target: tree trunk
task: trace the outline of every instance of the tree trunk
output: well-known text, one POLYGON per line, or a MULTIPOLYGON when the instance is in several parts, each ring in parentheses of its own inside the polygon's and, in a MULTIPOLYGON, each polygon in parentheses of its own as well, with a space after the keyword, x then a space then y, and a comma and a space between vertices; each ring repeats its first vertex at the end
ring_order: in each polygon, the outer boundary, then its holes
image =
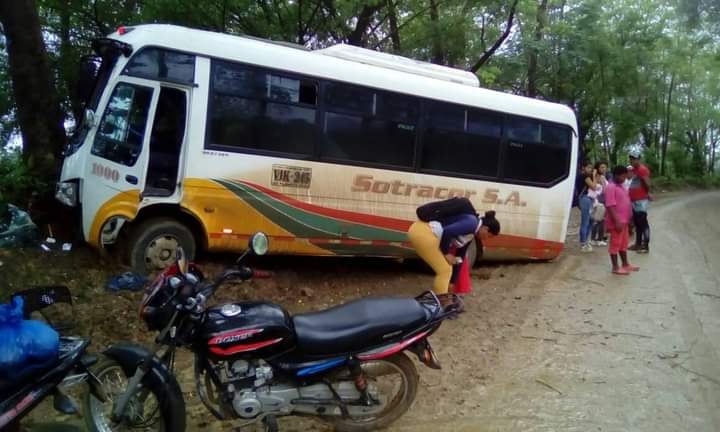
POLYGON ((432 47, 431 62, 435 64, 440 64, 442 65, 446 63, 446 58, 443 44, 442 36, 440 29, 438 4, 436 0, 430 0, 430 17, 432 24, 432 47))
POLYGON ((397 16, 397 12, 393 0, 387 0, 387 5, 389 17, 390 35, 392 43, 392 49, 394 53, 399 53, 401 49, 401 45, 398 24, 397 16))
POLYGON ((669 136, 670 125, 671 109, 672 95, 675 83, 675 74, 674 71, 671 75, 671 79, 668 94, 665 112, 665 120, 662 143, 660 166, 660 175, 666 175, 666 158, 669 136))
POLYGON ((40 178, 51 182, 55 178, 57 167, 56 163, 66 140, 63 124, 64 120, 60 107, 56 90, 53 84, 48 58, 42 35, 37 8, 34 0, 13 0, 0 2, 0 22, 3 26, 6 39, 10 75, 12 82, 18 121, 23 139, 23 156, 31 171, 40 178))
POLYGON ((548 0, 541 0, 537 8, 536 27, 534 38, 534 46, 530 48, 530 53, 528 65, 527 90, 527 97, 536 97, 538 92, 537 90, 538 84, 538 44, 542 41, 543 37, 547 13, 547 6, 548 0))
MULTIPOLYGON (((506 28, 501 35, 489 49, 485 51, 477 62, 473 66, 469 68, 469 71, 475 73, 483 66, 504 42, 510 34, 512 28, 517 5, 518 5, 519 0, 515 0, 512 5, 510 11, 506 24, 506 28)), ((484 31, 484 23, 483 25, 483 33, 484 31)))
POLYGON ((347 43, 354 46, 365 47, 367 43, 367 32, 370 27, 374 14, 383 7, 379 5, 364 5, 357 18, 356 26, 347 37, 347 43))
POLYGON ((711 144, 710 153, 710 157, 708 171, 710 175, 715 175, 715 168, 716 148, 719 138, 717 129, 711 129, 710 146, 711 144))

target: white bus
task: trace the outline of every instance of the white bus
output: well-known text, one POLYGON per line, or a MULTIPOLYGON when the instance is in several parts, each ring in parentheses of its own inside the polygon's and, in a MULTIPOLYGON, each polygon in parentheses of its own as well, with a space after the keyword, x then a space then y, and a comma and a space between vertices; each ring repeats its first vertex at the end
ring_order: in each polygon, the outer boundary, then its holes
POLYGON ((458 195, 469 197, 480 212, 495 208, 503 233, 485 244, 485 258, 552 259, 562 251, 570 209, 578 148, 576 116, 567 106, 481 89, 475 74, 344 45, 313 51, 280 43, 165 25, 122 27, 107 38, 96 41, 98 71, 85 82, 93 87, 83 121, 66 149, 57 199, 80 210, 84 239, 97 249, 119 244, 134 268, 146 271, 167 266, 179 245, 192 256, 199 250, 240 251, 252 233, 261 229, 271 237, 271 251, 278 254, 412 256, 405 232, 414 219, 417 205, 458 195))

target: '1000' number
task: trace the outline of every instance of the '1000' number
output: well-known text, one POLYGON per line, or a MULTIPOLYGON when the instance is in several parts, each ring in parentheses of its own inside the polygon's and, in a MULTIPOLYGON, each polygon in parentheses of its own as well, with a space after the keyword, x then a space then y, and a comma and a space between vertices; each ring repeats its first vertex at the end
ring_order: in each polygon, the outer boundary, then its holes
POLYGON ((119 174, 118 170, 96 163, 92 163, 92 174, 112 181, 117 182, 119 178, 119 174))

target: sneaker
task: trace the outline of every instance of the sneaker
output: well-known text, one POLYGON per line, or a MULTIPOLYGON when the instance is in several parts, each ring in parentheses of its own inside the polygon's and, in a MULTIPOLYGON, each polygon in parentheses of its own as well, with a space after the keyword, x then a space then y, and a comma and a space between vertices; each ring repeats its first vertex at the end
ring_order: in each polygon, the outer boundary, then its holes
POLYGON ((629 266, 624 266, 621 268, 629 272, 636 272, 640 270, 640 267, 631 265, 627 265, 629 266))
POLYGON ((628 247, 628 250, 633 251, 637 251, 642 248, 637 244, 631 245, 633 246, 628 247))
POLYGON ((605 241, 599 241, 598 243, 597 241, 597 246, 608 246, 608 243, 605 241))
POLYGON ((612 272, 613 274, 622 275, 629 275, 630 273, 630 271, 624 268, 613 269, 612 272))
POLYGON ((643 247, 636 250, 636 252, 640 254, 645 254, 649 253, 649 248, 647 247, 643 247))
POLYGON ((589 245, 596 246, 598 245, 598 242, 594 240, 591 240, 589 243, 591 244, 589 245))
POLYGON ((592 246, 588 243, 585 244, 581 246, 581 252, 592 252, 593 250, 592 246))

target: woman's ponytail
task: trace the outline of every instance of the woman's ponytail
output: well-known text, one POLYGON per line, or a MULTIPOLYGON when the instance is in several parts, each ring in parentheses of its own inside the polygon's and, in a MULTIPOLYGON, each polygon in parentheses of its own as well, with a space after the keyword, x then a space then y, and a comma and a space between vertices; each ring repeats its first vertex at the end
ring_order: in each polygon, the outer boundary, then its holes
POLYGON ((500 224, 495 217, 496 212, 491 210, 486 212, 482 219, 482 226, 486 226, 491 234, 496 235, 500 234, 500 224))

